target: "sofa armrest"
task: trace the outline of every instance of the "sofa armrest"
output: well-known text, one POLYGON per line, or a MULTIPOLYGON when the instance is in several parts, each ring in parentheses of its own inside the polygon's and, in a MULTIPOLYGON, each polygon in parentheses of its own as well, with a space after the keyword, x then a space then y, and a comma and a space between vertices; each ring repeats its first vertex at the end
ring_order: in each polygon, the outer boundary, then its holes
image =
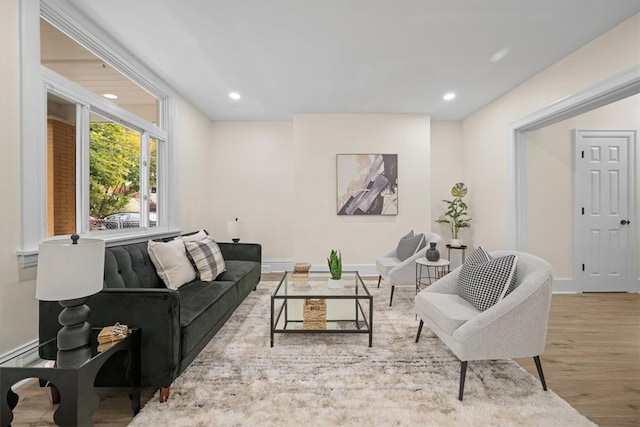
POLYGON ((217 243, 221 250, 224 259, 227 260, 252 261, 257 262, 261 264, 262 260, 261 253, 261 245, 253 243, 240 243, 218 242, 217 243))
MULTIPOLYGON (((115 324, 117 322, 141 329, 141 384, 151 386, 162 387, 169 386, 177 376, 180 363, 180 295, 176 290, 157 288, 107 288, 89 298, 86 304, 90 307, 91 313, 88 321, 94 327, 102 327, 115 324)), ((41 343, 55 337, 60 327, 56 318, 62 309, 56 302, 40 301, 39 338, 41 343)), ((42 355, 55 359, 55 355, 42 355)))
POLYGON ((117 322, 140 328, 142 332, 141 347, 142 362, 141 383, 159 387, 169 386, 174 379, 178 376, 181 358, 180 339, 181 335, 180 320, 180 293, 170 289, 140 289, 106 289, 91 297, 87 303, 92 311, 90 322, 94 325, 112 325, 117 322))

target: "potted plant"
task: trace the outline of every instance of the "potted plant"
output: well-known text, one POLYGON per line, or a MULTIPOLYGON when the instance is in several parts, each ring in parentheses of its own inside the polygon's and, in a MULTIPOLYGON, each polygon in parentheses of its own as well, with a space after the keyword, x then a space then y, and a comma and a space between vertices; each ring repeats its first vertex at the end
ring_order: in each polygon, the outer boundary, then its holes
POLYGON ((342 279, 342 266, 341 253, 335 250, 332 250, 329 257, 327 258, 329 270, 331 275, 331 277, 328 282, 328 287, 334 289, 341 289, 344 285, 342 279))
POLYGON ((468 191, 464 183, 460 182, 455 184, 451 189, 451 193, 454 197, 453 200, 443 200, 447 205, 447 211, 443 214, 443 218, 436 220, 437 223, 448 223, 451 230, 452 239, 451 240, 451 246, 455 247, 459 247, 462 245, 462 241, 459 237, 459 230, 470 226, 469 222, 471 219, 468 215, 466 203, 463 201, 463 197, 467 195, 468 191))

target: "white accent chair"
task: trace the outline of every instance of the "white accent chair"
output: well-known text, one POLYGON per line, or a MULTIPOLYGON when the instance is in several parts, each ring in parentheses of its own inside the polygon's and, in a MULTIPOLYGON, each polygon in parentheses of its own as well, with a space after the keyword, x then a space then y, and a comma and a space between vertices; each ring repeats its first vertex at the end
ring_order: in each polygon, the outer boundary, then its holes
POLYGON ((415 341, 417 344, 424 322, 436 334, 461 361, 459 400, 463 400, 466 369, 468 361, 533 357, 544 391, 547 389, 539 356, 544 351, 545 345, 552 290, 552 267, 548 262, 534 255, 512 251, 494 251, 489 254, 494 258, 510 254, 517 254, 517 279, 516 288, 508 295, 487 310, 481 312, 457 294, 456 289, 461 266, 419 293, 416 297, 415 308, 420 321, 415 341))
POLYGON ((378 289, 383 278, 386 282, 391 285, 390 307, 392 304, 395 286, 410 285, 416 289, 416 260, 420 258, 424 258, 431 242, 437 243, 438 249, 441 250, 439 243, 443 240, 438 234, 430 232, 424 233, 426 246, 404 261, 400 260, 397 256, 396 247, 376 260, 376 266, 379 274, 378 289))

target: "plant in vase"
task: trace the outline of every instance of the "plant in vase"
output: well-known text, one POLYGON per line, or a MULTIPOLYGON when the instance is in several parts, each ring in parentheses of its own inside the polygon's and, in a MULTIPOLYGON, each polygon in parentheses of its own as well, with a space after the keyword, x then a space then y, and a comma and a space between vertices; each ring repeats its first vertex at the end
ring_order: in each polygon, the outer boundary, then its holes
POLYGON ((455 247, 459 247, 463 244, 460 238, 459 240, 459 229, 470 227, 469 221, 471 221, 471 217, 468 216, 467 206, 463 199, 467 195, 468 190, 464 183, 455 183, 451 190, 451 194, 455 197, 451 200, 443 200, 447 205, 447 211, 443 214, 443 218, 436 220, 437 223, 448 223, 451 230, 452 239, 451 240, 451 246, 455 247))
POLYGON ((327 258, 329 270, 331 275, 331 277, 328 282, 328 287, 334 289, 341 289, 344 285, 342 279, 342 267, 341 252, 334 250, 332 250, 329 257, 327 258))

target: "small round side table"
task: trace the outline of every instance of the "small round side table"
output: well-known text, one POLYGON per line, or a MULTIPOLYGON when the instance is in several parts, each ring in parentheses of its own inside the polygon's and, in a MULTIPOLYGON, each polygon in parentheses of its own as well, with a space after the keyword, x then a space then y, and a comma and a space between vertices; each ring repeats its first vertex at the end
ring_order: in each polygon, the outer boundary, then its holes
POLYGON ((449 272, 450 262, 449 260, 441 258, 437 261, 430 261, 425 258, 420 258, 416 260, 416 294, 418 293, 422 285, 430 285, 449 272), (426 268, 426 275, 423 275, 423 268, 426 268))

